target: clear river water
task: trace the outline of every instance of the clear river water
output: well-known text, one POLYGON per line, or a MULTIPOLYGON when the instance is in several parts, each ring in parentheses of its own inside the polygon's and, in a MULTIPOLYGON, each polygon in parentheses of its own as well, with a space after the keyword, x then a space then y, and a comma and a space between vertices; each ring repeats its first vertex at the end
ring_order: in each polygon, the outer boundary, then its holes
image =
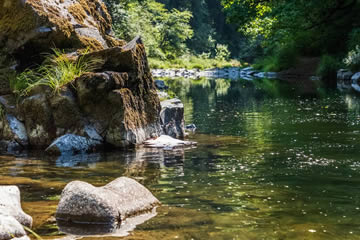
MULTIPOLYGON (((84 180, 99 187, 122 175, 132 177, 148 187, 163 204, 157 210, 157 216, 138 226, 122 239, 130 240, 181 239, 277 240, 360 239, 360 97, 353 93, 344 93, 316 88, 311 89, 305 84, 294 85, 275 80, 247 80, 205 79, 196 80, 182 79, 167 79, 167 83, 174 94, 184 102, 187 123, 193 123, 198 127, 196 132, 188 137, 198 143, 197 147, 173 152, 142 149, 135 151, 106 153, 75 157, 71 159, 49 158, 37 153, 17 156, 0 156, 0 185, 17 184, 21 190, 24 210, 34 218, 34 231, 45 239, 72 238, 59 231, 54 217, 60 193, 67 183, 74 180, 84 180)), ((99 238, 87 237, 83 239, 120 239, 120 237, 103 236, 99 238)))

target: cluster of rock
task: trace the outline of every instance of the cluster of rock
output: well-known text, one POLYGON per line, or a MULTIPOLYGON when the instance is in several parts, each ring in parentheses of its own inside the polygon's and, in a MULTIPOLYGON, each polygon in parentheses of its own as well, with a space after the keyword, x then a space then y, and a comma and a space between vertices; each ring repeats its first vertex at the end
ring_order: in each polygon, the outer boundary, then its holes
MULTIPOLYGON (((79 235, 100 234, 112 233, 121 228, 126 228, 126 221, 135 217, 149 214, 150 217, 156 216, 153 213, 160 204, 157 198, 153 196, 151 192, 133 179, 121 177, 102 187, 95 187, 85 182, 75 181, 68 184, 62 192, 60 201, 57 208, 56 219, 60 230, 66 233, 79 235)), ((24 226, 31 229, 33 219, 23 211, 21 207, 19 188, 15 186, 0 186, 0 240, 30 240, 26 233, 24 226)), ((142 219, 147 220, 149 216, 142 219)))
MULTIPOLYGON (((0 63, 1 68, 15 69, 19 71, 29 67, 29 63, 40 64, 44 52, 50 52, 53 46, 63 49, 71 60, 77 61, 86 47, 91 51, 85 55, 85 59, 96 59, 98 63, 96 71, 84 74, 55 94, 50 88, 42 86, 34 88, 27 96, 16 99, 12 94, 0 96, 0 148, 10 152, 26 148, 39 148, 53 154, 92 152, 107 147, 122 148, 141 144, 146 140, 168 133, 175 137, 184 137, 183 114, 179 113, 178 107, 174 110, 181 119, 176 121, 170 117, 160 117, 161 105, 147 60, 144 45, 139 37, 128 43, 114 37, 111 28, 111 19, 102 0, 62 0, 50 1, 46 0, 26 1, 17 0, 13 1, 0 0, 0 18, 4 24, 0 24, 0 48, 8 61, 0 63), (12 22, 19 25, 18 29, 11 27, 12 22), (160 124, 162 119, 164 127, 160 124)), ((172 114, 167 106, 165 112, 172 114)))
POLYGON ((343 90, 352 89, 358 92, 360 92, 360 72, 356 73, 354 73, 351 71, 347 69, 340 69, 337 73, 337 85, 340 90, 343 90))
POLYGON ((0 240, 7 240, 12 239, 21 240, 29 240, 23 226, 30 228, 32 227, 32 219, 28 214, 24 213, 21 207, 20 196, 20 191, 18 187, 14 186, 0 186, 0 240))
POLYGON ((3 112, 0 125, 0 133, 1 139, 24 148, 30 147, 41 148, 47 148, 47 151, 52 153, 84 151, 88 152, 107 145, 118 147, 127 147, 131 145, 139 144, 149 138, 160 136, 162 132, 159 114, 161 106, 147 62, 145 51, 141 40, 137 38, 123 47, 115 47, 89 53, 88 57, 101 59, 103 63, 96 72, 84 74, 62 89, 61 93, 55 94, 45 87, 40 87, 33 90, 28 97, 23 98, 15 105, 3 98, 2 105, 3 112))
POLYGON ((198 69, 191 70, 183 69, 152 69, 152 73, 154 77, 176 77, 193 78, 195 79, 203 77, 212 78, 220 78, 235 79, 233 80, 240 79, 252 80, 255 78, 278 78, 277 73, 273 72, 261 72, 256 70, 251 67, 244 68, 234 67, 228 68, 221 68, 210 69, 202 71, 198 69))

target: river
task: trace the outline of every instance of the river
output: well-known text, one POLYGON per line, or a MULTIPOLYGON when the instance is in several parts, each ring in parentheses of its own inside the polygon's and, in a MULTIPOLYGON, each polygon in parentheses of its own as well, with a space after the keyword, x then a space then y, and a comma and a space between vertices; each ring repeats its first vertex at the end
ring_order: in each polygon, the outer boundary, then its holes
POLYGON ((153 151, 142 149, 136 151, 96 154, 68 159, 46 157, 38 153, 25 154, 16 157, 0 156, 0 185, 17 184, 21 190, 24 210, 34 218, 34 231, 47 240, 67 237, 58 230, 54 216, 61 191, 67 183, 73 180, 83 180, 101 186, 120 176, 128 176, 136 179, 150 189, 163 205, 157 209, 157 216, 139 226, 122 239, 195 239, 211 239, 268 240, 290 239, 294 240, 347 239, 360 239, 360 97, 352 93, 343 93, 316 88, 311 91, 305 86, 296 86, 275 80, 260 79, 251 81, 243 80, 209 79, 204 78, 199 80, 179 79, 166 79, 170 89, 185 103, 186 123, 194 123, 197 127, 196 134, 190 134, 189 139, 199 142, 197 147, 173 152, 153 151))

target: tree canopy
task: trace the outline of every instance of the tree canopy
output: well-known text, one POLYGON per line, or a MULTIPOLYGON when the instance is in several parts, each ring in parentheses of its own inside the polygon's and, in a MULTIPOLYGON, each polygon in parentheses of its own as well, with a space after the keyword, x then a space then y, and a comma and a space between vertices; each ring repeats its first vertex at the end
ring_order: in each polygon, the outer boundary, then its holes
POLYGON ((350 33, 357 27, 359 21, 359 17, 357 13, 359 9, 359 4, 357 0, 328 0, 324 1, 312 0, 292 0, 288 1, 282 0, 222 0, 226 12, 230 21, 237 24, 239 30, 249 35, 256 36, 261 35, 264 39, 264 44, 275 45, 274 42, 281 44, 291 43, 295 42, 304 54, 313 54, 317 55, 323 52, 335 53, 342 51, 346 48, 350 33))

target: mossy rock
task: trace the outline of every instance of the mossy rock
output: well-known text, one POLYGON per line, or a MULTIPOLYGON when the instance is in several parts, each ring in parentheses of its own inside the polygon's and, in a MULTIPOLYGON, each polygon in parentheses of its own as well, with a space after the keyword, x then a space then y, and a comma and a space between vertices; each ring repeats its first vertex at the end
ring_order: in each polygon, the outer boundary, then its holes
POLYGON ((59 48, 71 48, 75 49, 88 47, 92 50, 98 50, 116 46, 123 45, 124 42, 115 38, 112 34, 112 21, 104 3, 100 0, 56 0, 52 1, 40 0, 29 0, 25 1, 19 0, 0 0, 0 49, 7 53, 12 53, 17 51, 21 48, 30 48, 34 45, 39 48, 35 49, 38 53, 45 48, 53 48, 55 46, 59 48))

